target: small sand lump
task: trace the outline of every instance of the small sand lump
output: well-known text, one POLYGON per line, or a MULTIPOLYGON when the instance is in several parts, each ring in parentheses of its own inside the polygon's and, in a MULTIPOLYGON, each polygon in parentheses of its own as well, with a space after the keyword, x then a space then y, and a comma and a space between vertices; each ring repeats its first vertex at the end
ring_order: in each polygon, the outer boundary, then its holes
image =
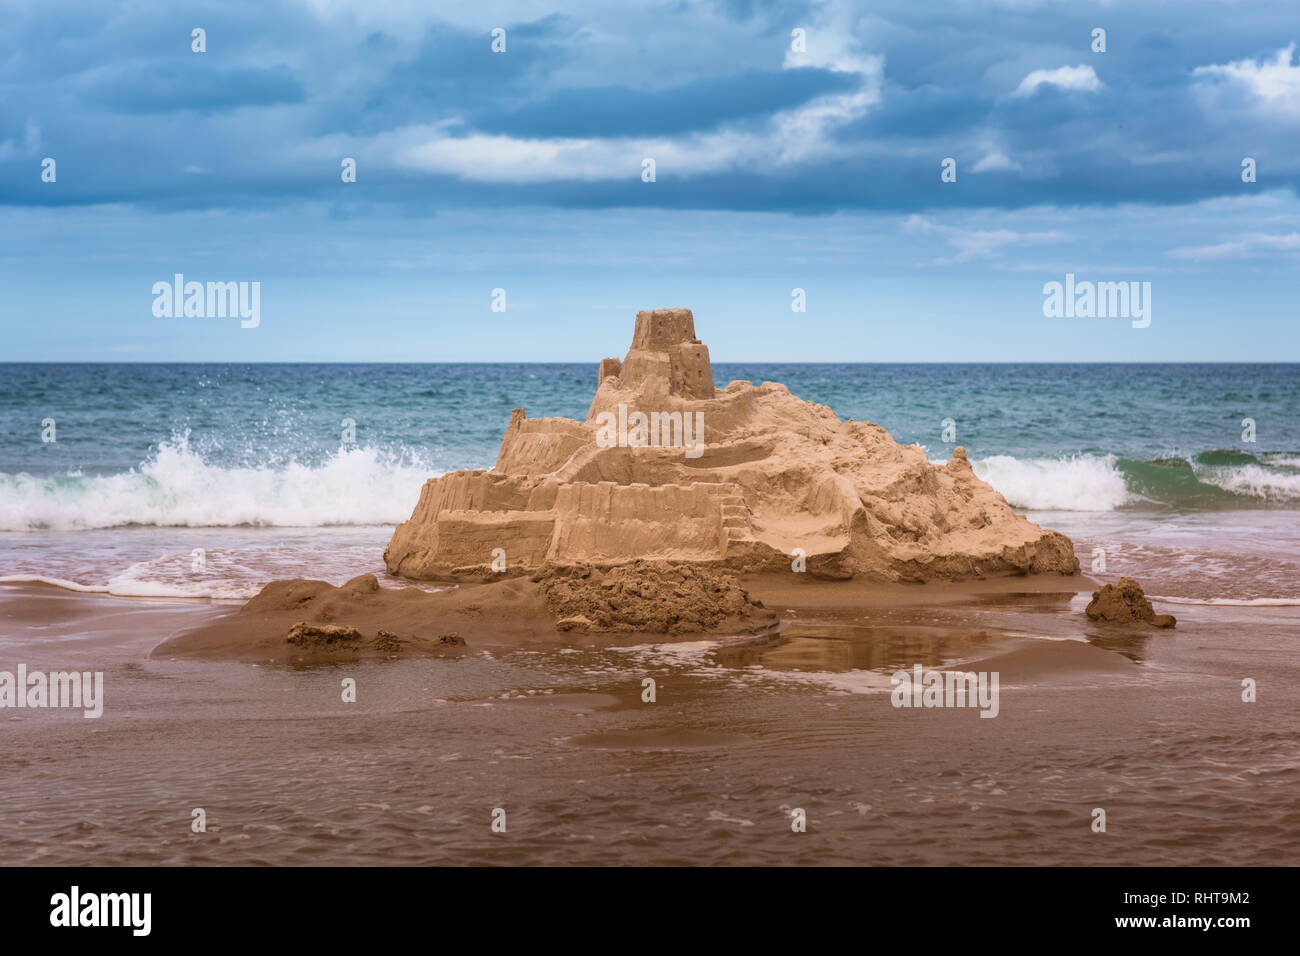
POLYGON ((1122 577, 1117 584, 1108 584, 1093 593, 1092 599, 1084 611, 1090 620, 1111 623, 1123 623, 1144 622, 1162 628, 1173 628, 1177 622, 1174 616, 1166 614, 1157 615, 1136 580, 1130 577, 1122 577))

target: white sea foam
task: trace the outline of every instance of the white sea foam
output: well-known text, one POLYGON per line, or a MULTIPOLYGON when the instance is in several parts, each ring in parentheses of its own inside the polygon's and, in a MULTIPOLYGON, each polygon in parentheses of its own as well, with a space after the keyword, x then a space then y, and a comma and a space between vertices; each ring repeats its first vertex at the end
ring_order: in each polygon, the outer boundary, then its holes
MULTIPOLYGON (((182 438, 160 444, 157 452, 139 468, 113 475, 87 475, 77 472, 54 476, 0 474, 0 531, 92 529, 134 525, 164 527, 315 527, 353 525, 394 525, 409 517, 424 480, 441 472, 419 455, 388 453, 372 447, 341 448, 320 464, 233 466, 209 463, 182 438)), ((973 461, 973 470, 1018 508, 1036 511, 1107 512, 1143 500, 1128 488, 1116 456, 1081 455, 1068 457, 1027 459, 998 455, 973 461)), ((1269 504, 1300 502, 1300 477, 1279 460, 1266 465, 1196 466, 1199 481, 1269 504)))
POLYGON ((1196 598, 1149 595, 1148 600, 1157 603, 1166 603, 1188 605, 1234 607, 1283 607, 1300 606, 1300 597, 1240 599, 1224 598, 1196 598))
POLYGON ((106 590, 111 595, 125 597, 171 597, 245 601, 257 594, 265 582, 245 568, 223 568, 220 573, 197 574, 189 570, 189 554, 137 563, 109 580, 106 590))
POLYGON ((1280 472, 1255 464, 1237 466, 1212 466, 1195 469, 1199 481, 1215 485, 1228 491, 1261 499, 1275 503, 1288 503, 1300 500, 1300 474, 1280 472))
POLYGON ((1021 460, 1011 456, 992 456, 972 463, 975 474, 1002 494, 1013 506, 1026 509, 1101 512, 1114 510, 1133 500, 1114 456, 1081 456, 1065 458, 1021 460))
POLYGON ((109 476, 66 475, 51 477, 0 474, 0 531, 20 531, 36 529, 66 530, 144 525, 171 527, 218 527, 247 526, 315 527, 337 525, 395 524, 409 517, 424 480, 437 472, 424 462, 400 460, 371 448, 341 448, 322 464, 311 466, 293 462, 283 466, 229 467, 210 464, 181 440, 162 444, 154 457, 137 469, 109 476))
MULTIPOLYGON (((1143 501, 1143 496, 1130 489, 1115 456, 1080 455, 1068 457, 1021 460, 1012 456, 992 456, 971 462, 975 473, 1005 496, 1013 506, 1036 511, 1106 512, 1143 501)), ((1286 504, 1300 501, 1300 474, 1276 470, 1277 466, 1288 467, 1291 459, 1269 459, 1268 465, 1194 466, 1195 477, 1200 482, 1268 504, 1286 504)), ((1164 504, 1178 505, 1179 501, 1165 501, 1164 504)))
POLYGON ((89 593, 107 593, 110 589, 106 586, 86 585, 64 579, 41 575, 27 575, 17 574, 13 575, 0 576, 0 584, 42 584, 70 591, 89 593))
POLYGON ((894 687, 890 674, 861 669, 852 669, 845 671, 778 671, 764 668, 761 675, 767 680, 779 683, 815 686, 846 694, 873 694, 890 693, 894 687))
POLYGON ((1261 461, 1270 466, 1294 468, 1300 469, 1300 456, 1283 453, 1264 453, 1259 456, 1261 461))
POLYGON ((0 576, 0 584, 42 584, 74 592, 104 594, 119 597, 175 598, 208 599, 219 601, 243 602, 256 595, 264 582, 214 577, 184 580, 176 577, 148 577, 144 565, 136 565, 102 585, 88 585, 69 580, 41 575, 12 575, 0 576))

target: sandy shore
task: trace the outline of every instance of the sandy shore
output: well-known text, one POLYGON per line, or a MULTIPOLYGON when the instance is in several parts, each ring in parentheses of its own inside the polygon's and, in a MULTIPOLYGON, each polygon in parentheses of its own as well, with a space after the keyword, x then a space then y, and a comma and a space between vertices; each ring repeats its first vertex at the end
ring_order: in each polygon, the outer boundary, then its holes
POLYGON ((1060 589, 1076 580, 1015 578, 938 589, 746 581, 783 622, 778 632, 715 636, 499 632, 467 621, 460 652, 265 665, 230 650, 257 644, 248 638, 215 643, 195 657, 150 653, 186 634, 218 635, 241 615, 234 605, 113 598, 30 586, 0 588, 0 655, 7 664, 103 670, 106 706, 98 721, 54 710, 6 712, 4 727, 13 762, 0 803, 0 850, 15 862, 194 863, 935 863, 1108 864, 1285 862, 1297 858, 1293 797, 1300 726, 1283 690, 1300 677, 1291 649, 1295 608, 1183 607, 1177 632, 1094 625, 1081 614, 1087 595, 1060 589), (1001 673, 1001 708, 993 721, 964 708, 891 707, 889 673, 917 665, 1001 673), (809 811, 808 841, 790 843, 791 807, 809 811), (495 806, 510 813, 509 835, 492 835, 487 822, 495 806), (1259 703, 1242 704, 1240 682, 1247 675, 1262 681, 1259 703), (1100 805, 1110 813, 1110 836, 1090 832, 1090 813, 1100 805), (208 811, 208 832, 190 832, 193 808, 208 811), (340 681, 355 679, 356 701, 341 701, 340 681), (655 681, 656 700, 645 701, 645 680, 655 681))

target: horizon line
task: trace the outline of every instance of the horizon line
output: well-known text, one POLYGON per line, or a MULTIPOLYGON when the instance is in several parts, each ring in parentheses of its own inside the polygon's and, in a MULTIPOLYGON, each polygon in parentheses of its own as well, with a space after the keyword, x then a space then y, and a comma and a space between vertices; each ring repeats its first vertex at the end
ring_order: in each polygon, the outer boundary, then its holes
MULTIPOLYGON (((19 365, 319 365, 599 365, 601 360, 462 360, 450 361, 374 360, 354 361, 334 359, 310 360, 118 360, 59 359, 0 360, 0 367, 19 365)), ((763 359, 711 360, 711 365, 761 364, 784 365, 856 365, 873 366, 898 365, 1214 365, 1300 365, 1300 360, 1181 360, 1159 361, 1126 360, 1118 361, 1080 360, 1076 361, 1048 360, 893 361, 860 361, 812 360, 798 361, 763 359)))

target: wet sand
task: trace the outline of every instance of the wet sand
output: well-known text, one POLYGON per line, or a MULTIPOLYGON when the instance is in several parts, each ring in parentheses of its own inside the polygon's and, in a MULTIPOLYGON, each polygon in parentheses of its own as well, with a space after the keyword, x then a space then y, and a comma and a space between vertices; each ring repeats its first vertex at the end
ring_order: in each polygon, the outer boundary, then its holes
POLYGON ((105 715, 95 721, 60 710, 0 710, 8 766, 0 784, 0 850, 12 863, 187 864, 1293 864, 1300 860, 1300 720, 1296 709, 1298 608, 1181 607, 1177 631, 1094 625, 1082 616, 1086 581, 999 579, 955 588, 849 589, 828 603, 820 585, 745 582, 783 621, 778 634, 670 638, 588 635, 570 641, 506 641, 466 626, 464 654, 294 665, 150 655, 167 638, 229 617, 230 604, 109 598, 35 586, 0 586, 0 667, 95 669, 105 673, 105 715), (1001 703, 996 720, 968 708, 909 709, 891 706, 889 673, 917 664, 1001 672, 1001 703), (1259 681, 1258 703, 1240 701, 1243 677, 1259 681), (791 808, 807 810, 808 833, 791 833, 791 808), (191 811, 206 810, 207 833, 191 833, 191 811), (1107 833, 1089 829, 1096 807, 1108 811, 1107 833), (506 810, 507 832, 491 832, 493 809, 506 810), (356 681, 356 703, 340 699, 345 677, 356 681), (655 702, 643 701, 645 678, 655 680, 655 702))

